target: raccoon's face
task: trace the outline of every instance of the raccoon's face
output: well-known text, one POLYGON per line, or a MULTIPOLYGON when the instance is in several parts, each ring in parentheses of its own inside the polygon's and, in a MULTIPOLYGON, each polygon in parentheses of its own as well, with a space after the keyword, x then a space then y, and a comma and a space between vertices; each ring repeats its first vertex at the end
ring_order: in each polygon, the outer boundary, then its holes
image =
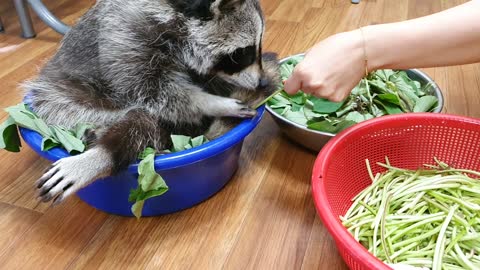
POLYGON ((188 37, 189 47, 184 53, 184 59, 188 66, 200 74, 217 76, 235 85, 250 89, 267 87, 268 81, 264 73, 262 59, 262 41, 264 30, 264 18, 258 0, 170 0, 172 5, 187 18, 188 37))

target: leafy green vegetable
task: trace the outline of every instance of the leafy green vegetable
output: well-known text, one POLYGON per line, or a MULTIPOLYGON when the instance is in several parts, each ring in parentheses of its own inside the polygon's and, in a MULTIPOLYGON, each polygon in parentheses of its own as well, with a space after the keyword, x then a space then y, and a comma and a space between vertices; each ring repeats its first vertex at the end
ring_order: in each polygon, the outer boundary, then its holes
POLYGON ((11 152, 18 152, 20 151, 21 143, 19 136, 17 127, 14 119, 10 117, 1 125, 0 126, 0 148, 4 149, 11 152))
MULTIPOLYGON (((407 72, 386 69, 373 72, 364 79, 351 91, 351 95, 341 102, 332 102, 326 99, 318 98, 300 91, 290 97, 283 89, 279 89, 276 93, 262 102, 267 104, 273 111, 289 120, 315 130, 331 133, 336 133, 351 125, 377 117, 408 112, 429 112, 438 101, 437 97, 433 96, 431 85, 422 85, 408 76, 407 72)), ((296 66, 304 57, 299 56, 283 63, 280 68, 282 79, 287 79, 291 74, 296 66)))
POLYGON ((327 113, 327 114, 335 112, 340 108, 341 108, 344 103, 345 102, 337 102, 339 103, 328 101, 330 100, 319 98, 311 98, 313 99, 309 99, 313 102, 314 107, 313 108, 314 111, 320 113, 327 113))
POLYGON ((401 264, 410 266, 436 270, 447 269, 480 269, 480 256, 479 258, 480 234, 480 172, 462 169, 455 169, 436 159, 436 165, 425 165, 425 169, 411 170, 395 167, 389 164, 388 158, 386 164, 376 163, 386 170, 374 176, 369 161, 367 160, 367 170, 370 176, 372 183, 352 199, 353 204, 340 219, 353 237, 379 259, 390 265, 401 264))
POLYGON ((431 110, 433 106, 434 106, 437 104, 438 100, 436 97, 430 96, 422 96, 415 105, 413 112, 427 112, 431 110))
POLYGON ((138 188, 130 191, 129 201, 134 203, 132 206, 132 213, 138 218, 142 217, 142 212, 145 201, 148 199, 162 195, 168 191, 168 187, 164 180, 160 175, 156 173, 154 164, 155 156, 155 150, 151 148, 146 148, 143 152, 139 154, 139 157, 143 158, 139 164, 138 169, 138 188))
POLYGON ((387 94, 379 94, 378 97, 379 100, 391 103, 395 105, 400 106, 400 101, 398 96, 394 94, 390 93, 385 93, 387 94))
POLYGON ((21 103, 6 109, 10 116, 5 123, 0 126, 0 131, 2 135, 2 139, 0 141, 0 148, 4 149, 8 151, 16 152, 20 151, 21 145, 17 127, 23 127, 38 132, 43 138, 41 148, 42 146, 42 151, 47 151, 55 147, 61 146, 67 150, 70 154, 80 153, 85 151, 85 144, 79 139, 83 134, 79 134, 79 132, 85 132, 86 125, 78 124, 76 130, 70 131, 58 126, 49 126, 33 112, 28 107, 25 103, 21 103))
MULTIPOLYGON (((151 198, 163 195, 169 189, 162 176, 155 172, 154 162, 156 154, 156 150, 152 148, 148 147, 138 155, 140 162, 138 168, 138 187, 130 192, 129 201, 133 203, 131 210, 134 215, 138 218, 141 217, 143 208, 145 201, 151 198)), ((210 141, 203 135, 192 138, 188 136, 180 135, 171 135, 173 146, 171 150, 162 150, 162 152, 178 152, 200 146, 210 141)))
POLYGON ((178 152, 190 149, 196 147, 197 147, 206 143, 210 141, 204 136, 203 135, 193 138, 192 138, 188 136, 180 135, 171 135, 171 139, 173 143, 173 147, 170 152, 178 152))
POLYGON ((361 114, 362 113, 355 111, 351 111, 345 118, 345 120, 350 121, 357 123, 358 123, 374 118, 374 116, 369 113, 361 114))
POLYGON ((291 58, 283 64, 280 67, 280 73, 282 80, 284 80, 288 78, 292 73, 295 67, 298 63, 303 60, 303 56, 297 56, 291 58))
POLYGON ((375 100, 376 103, 383 107, 386 112, 386 113, 390 115, 403 113, 403 111, 397 106, 388 102, 382 102, 379 100, 375 100))
POLYGON ((186 149, 185 147, 190 143, 191 139, 190 137, 181 135, 175 135, 171 137, 173 143, 173 147, 172 151, 174 152, 178 152, 186 149))
POLYGON ((62 127, 54 125, 49 128, 53 131, 52 132, 53 138, 57 141, 70 153, 74 152, 77 153, 81 153, 85 151, 85 144, 73 134, 73 132, 67 130, 62 127))
POLYGON ((51 138, 44 138, 42 139, 41 150, 44 151, 48 151, 52 149, 53 148, 60 146, 60 143, 51 138))

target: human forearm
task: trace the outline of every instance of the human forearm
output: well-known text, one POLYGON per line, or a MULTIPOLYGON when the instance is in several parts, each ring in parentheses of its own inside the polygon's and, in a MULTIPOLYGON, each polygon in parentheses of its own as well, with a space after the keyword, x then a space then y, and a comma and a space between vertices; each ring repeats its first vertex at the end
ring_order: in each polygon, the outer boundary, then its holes
POLYGON ((480 0, 475 0, 448 10, 428 16, 402 22, 369 26, 363 28, 369 70, 388 68, 397 69, 418 68, 466 64, 480 61, 480 0))

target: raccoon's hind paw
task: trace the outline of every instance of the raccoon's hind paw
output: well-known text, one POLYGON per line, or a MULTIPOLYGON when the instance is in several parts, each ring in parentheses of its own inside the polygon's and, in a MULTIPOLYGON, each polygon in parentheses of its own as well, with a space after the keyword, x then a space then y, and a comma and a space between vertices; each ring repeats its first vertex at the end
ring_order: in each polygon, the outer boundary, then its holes
POLYGON ((59 203, 72 194, 100 177, 105 176, 111 167, 111 159, 103 149, 95 148, 82 154, 61 159, 53 164, 46 172, 36 183, 36 187, 39 192, 39 197, 42 202, 48 202, 54 199, 54 203, 59 203))

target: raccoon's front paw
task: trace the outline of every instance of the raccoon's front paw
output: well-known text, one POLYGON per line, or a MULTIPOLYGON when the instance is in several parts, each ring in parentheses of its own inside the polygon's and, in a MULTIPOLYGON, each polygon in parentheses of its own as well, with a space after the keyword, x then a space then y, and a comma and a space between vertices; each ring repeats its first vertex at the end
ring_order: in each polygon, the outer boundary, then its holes
POLYGON ((48 202, 55 198, 54 203, 58 203, 60 202, 90 181, 88 180, 84 180, 83 176, 79 175, 78 166, 75 161, 75 157, 68 157, 60 160, 53 164, 39 180, 37 181, 36 186, 39 192, 39 197, 42 202, 48 202))
POLYGON ((251 108, 247 105, 239 100, 233 99, 229 99, 226 105, 227 105, 225 113, 225 116, 237 117, 242 118, 248 118, 255 117, 257 113, 257 111, 251 108))
POLYGON ((82 154, 61 159, 48 168, 43 176, 36 182, 36 186, 39 192, 40 200, 43 202, 48 202, 54 199, 54 203, 59 203, 72 194, 102 176, 104 176, 110 164, 109 158, 104 158, 98 149, 92 149, 82 154))

